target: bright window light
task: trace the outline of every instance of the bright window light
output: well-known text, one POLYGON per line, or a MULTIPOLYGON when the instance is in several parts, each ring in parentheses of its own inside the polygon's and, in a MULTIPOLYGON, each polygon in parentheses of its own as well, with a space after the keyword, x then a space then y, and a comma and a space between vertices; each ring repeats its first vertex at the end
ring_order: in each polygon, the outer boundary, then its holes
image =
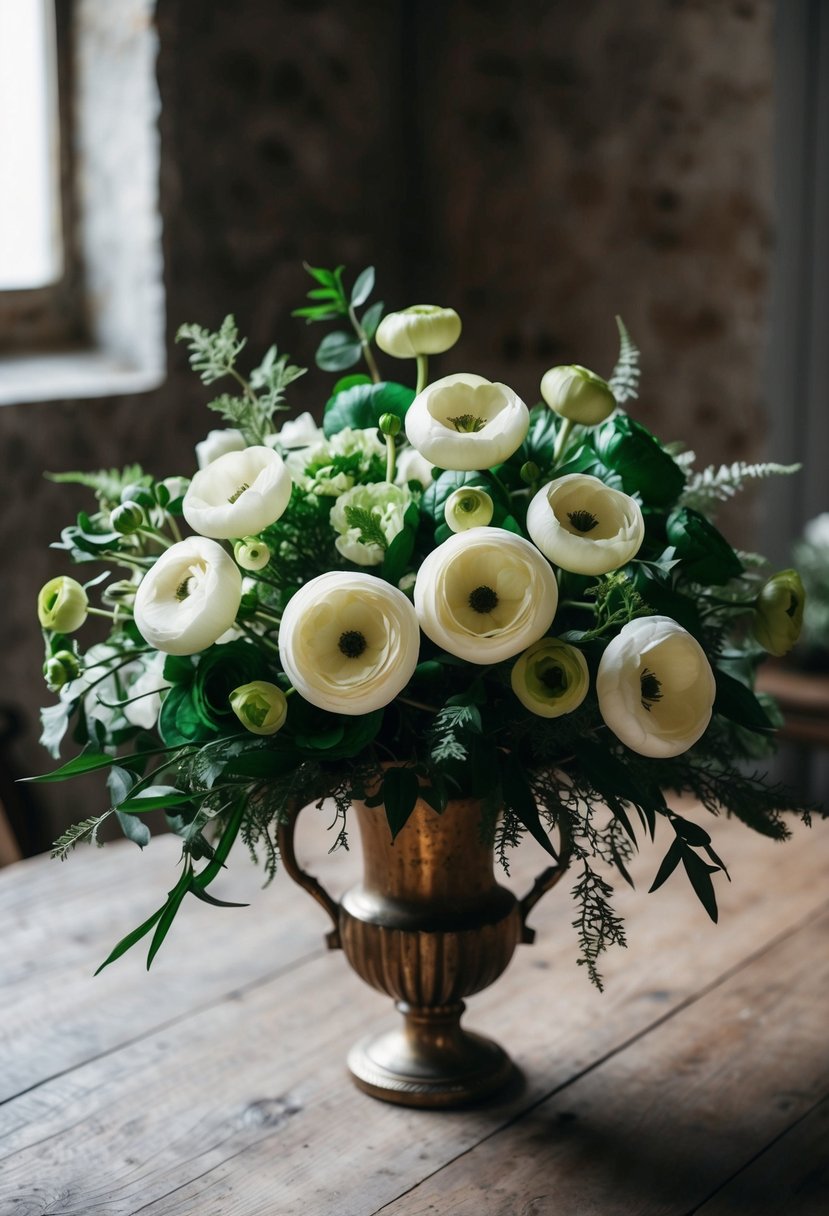
POLYGON ((58 178, 58 142, 56 68, 53 0, 0 0, 0 290, 38 288, 57 281, 62 271, 58 178))

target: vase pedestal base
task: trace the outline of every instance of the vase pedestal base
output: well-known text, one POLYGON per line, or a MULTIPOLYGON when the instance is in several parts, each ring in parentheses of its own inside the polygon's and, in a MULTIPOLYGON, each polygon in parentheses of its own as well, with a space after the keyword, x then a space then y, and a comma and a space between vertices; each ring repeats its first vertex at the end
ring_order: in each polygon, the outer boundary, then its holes
POLYGON ((404 1024, 393 1030, 361 1040, 350 1051, 347 1062, 353 1080, 361 1090, 383 1101, 419 1108, 446 1108, 481 1102, 519 1079, 520 1075, 505 1051, 492 1040, 461 1029, 460 1018, 465 1008, 462 1002, 437 1008, 415 1008, 399 1001, 397 1008, 404 1016, 404 1024))

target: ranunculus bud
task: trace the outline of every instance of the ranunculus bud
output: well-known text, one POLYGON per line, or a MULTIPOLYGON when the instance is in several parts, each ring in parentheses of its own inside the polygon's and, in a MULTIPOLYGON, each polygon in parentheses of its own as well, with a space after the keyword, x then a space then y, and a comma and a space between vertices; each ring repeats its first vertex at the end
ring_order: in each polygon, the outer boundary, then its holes
POLYGON ((527 461, 521 467, 519 474, 523 482, 528 485, 532 485, 538 480, 541 475, 540 467, 533 461, 527 461))
POLYGON ((139 503, 135 501, 129 501, 121 504, 112 510, 110 520, 112 528, 123 535, 128 535, 135 532, 144 525, 145 521, 144 511, 139 503))
POLYGON ((460 318, 453 309, 430 305, 417 305, 386 315, 381 321, 376 334, 377 345, 382 351, 396 358, 414 358, 418 356, 442 353, 454 346, 460 336, 462 326, 460 318))
POLYGON ((148 509, 152 507, 155 503, 153 491, 147 486, 137 483, 130 483, 122 489, 120 497, 122 504, 130 502, 139 504, 139 505, 148 509))
POLYGON ((73 578, 66 576, 59 576, 52 579, 43 586, 38 596, 38 616, 41 626, 45 629, 60 633, 72 633, 82 626, 87 617, 88 599, 84 588, 73 578))
POLYGON ((784 655, 796 644, 801 632, 805 599, 805 590, 799 574, 795 569, 787 569, 772 576, 763 586, 757 598, 753 623, 753 632, 760 645, 771 654, 779 657, 784 655))
POLYGON ((266 567, 271 557, 270 548, 255 536, 249 536, 236 542, 234 546, 234 556, 237 563, 244 571, 257 571, 266 567))
POLYGON ((612 391, 606 381, 585 367, 578 365, 564 365, 549 369, 543 376, 540 388, 541 394, 548 406, 561 416, 573 422, 586 426, 594 426, 606 420, 616 407, 616 401, 612 391))
POLYGON ((445 522, 452 532, 458 533, 474 527, 485 527, 491 522, 494 510, 492 498, 485 490, 479 488, 464 486, 450 494, 446 500, 444 507, 445 522))
POLYGON ((110 606, 129 606, 134 602, 138 587, 137 583, 129 579, 121 579, 107 585, 101 593, 102 602, 110 606))
POLYGON ((378 423, 381 433, 385 436, 394 437, 399 434, 402 427, 402 421, 398 415, 391 413, 384 413, 380 418, 378 423))
POLYGON ((276 685, 266 681, 256 680, 235 689, 230 695, 231 708, 247 730, 256 735, 267 736, 277 733, 284 724, 287 716, 288 703, 284 692, 276 685))
POLYGON ((511 672, 511 685, 515 694, 525 707, 538 716, 552 718, 571 712, 581 704, 588 692, 589 678, 587 664, 583 654, 576 648, 555 638, 545 637, 536 642, 520 655, 511 672))

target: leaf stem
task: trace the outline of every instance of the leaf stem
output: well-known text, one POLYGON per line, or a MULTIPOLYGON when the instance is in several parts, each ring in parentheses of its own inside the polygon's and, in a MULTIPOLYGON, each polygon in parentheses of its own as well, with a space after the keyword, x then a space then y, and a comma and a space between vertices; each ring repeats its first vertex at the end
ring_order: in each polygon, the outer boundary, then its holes
POLYGON ((380 373, 373 355, 368 338, 357 316, 353 306, 349 304, 348 309, 348 315, 355 333, 359 340, 364 358, 374 383, 379 383, 381 379, 380 373))

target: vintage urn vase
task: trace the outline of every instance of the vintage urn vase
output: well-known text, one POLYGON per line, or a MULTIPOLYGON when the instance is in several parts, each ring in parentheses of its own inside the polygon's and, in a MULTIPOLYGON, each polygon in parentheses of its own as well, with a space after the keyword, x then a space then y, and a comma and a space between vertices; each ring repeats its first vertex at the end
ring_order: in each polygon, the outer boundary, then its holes
POLYGON ((480 802, 472 799, 451 801, 440 815, 420 798, 410 818, 393 841, 384 808, 353 804, 362 847, 363 877, 337 904, 315 879, 299 867, 294 850, 295 813, 281 826, 278 840, 286 872, 326 908, 335 925, 326 940, 331 948, 342 948, 353 970, 367 983, 394 998, 403 1022, 388 1032, 360 1040, 348 1053, 348 1067, 356 1086, 378 1099, 414 1107, 449 1107, 481 1101, 507 1085, 517 1074, 508 1054, 494 1041, 461 1028, 465 997, 490 986, 506 968, 519 942, 530 943, 535 935, 525 922, 532 907, 563 875, 569 858, 564 847, 558 863, 543 872, 523 900, 495 880, 493 845, 482 838, 480 802))

